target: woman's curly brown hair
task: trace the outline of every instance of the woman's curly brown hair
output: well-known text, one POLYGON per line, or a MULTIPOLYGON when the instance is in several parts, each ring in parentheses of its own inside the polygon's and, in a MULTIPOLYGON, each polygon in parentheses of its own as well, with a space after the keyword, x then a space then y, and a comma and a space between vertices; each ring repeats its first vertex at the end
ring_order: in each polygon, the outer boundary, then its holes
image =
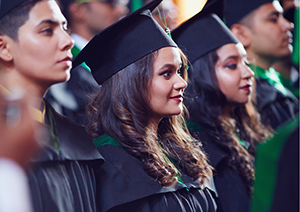
MULTIPOLYGON (((117 140, 128 153, 140 160, 146 173, 164 186, 169 186, 175 184, 178 180, 176 176, 177 170, 166 158, 170 159, 178 164, 182 171, 196 180, 200 179, 200 186, 211 175, 211 167, 208 165, 206 155, 203 153, 199 144, 189 133, 184 123, 184 117, 185 112, 181 115, 163 118, 156 133, 148 122, 152 116, 152 112, 149 102, 149 88, 153 74, 153 64, 159 50, 142 58, 120 71, 105 82, 96 93, 93 100, 88 106, 87 111, 90 118, 90 122, 87 128, 90 135, 94 138, 104 134, 107 134, 117 140)), ((186 66, 187 60, 184 54, 180 51, 181 56, 183 63, 182 77, 186 80, 187 76, 186 66)))

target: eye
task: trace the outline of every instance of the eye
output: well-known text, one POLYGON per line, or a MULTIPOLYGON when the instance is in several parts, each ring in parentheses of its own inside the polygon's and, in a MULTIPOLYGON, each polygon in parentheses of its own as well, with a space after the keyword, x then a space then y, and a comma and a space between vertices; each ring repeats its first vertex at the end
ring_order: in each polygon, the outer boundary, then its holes
POLYGON ((171 78, 170 77, 172 73, 172 71, 170 70, 168 70, 163 72, 159 75, 162 76, 163 76, 167 78, 171 78))
POLYGON ((233 70, 237 68, 237 64, 236 64, 231 63, 227 64, 224 66, 226 69, 230 69, 233 70))
POLYGON ((43 28, 41 31, 42 33, 50 35, 53 33, 53 29, 50 27, 46 27, 48 28, 43 28))
POLYGON ((269 18, 270 21, 276 23, 278 21, 279 15, 280 14, 272 14, 269 18))

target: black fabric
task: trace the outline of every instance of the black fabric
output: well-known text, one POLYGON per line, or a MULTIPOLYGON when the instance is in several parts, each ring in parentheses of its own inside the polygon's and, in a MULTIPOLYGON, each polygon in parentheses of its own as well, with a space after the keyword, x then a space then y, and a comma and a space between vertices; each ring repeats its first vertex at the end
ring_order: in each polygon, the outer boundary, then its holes
POLYGON ((288 120, 296 118, 298 116, 299 108, 299 100, 291 93, 287 90, 289 94, 285 95, 283 94, 272 85, 268 83, 267 79, 256 78, 256 94, 257 102, 256 107, 261 116, 261 120, 263 124, 267 126, 270 125, 274 129, 275 129, 288 120))
POLYGON ((274 192, 273 200, 270 212, 280 212, 284 211, 295 212, 299 212, 299 124, 298 126, 288 138, 287 138, 279 158, 276 185, 274 192))
POLYGON ((222 3, 221 1, 217 0, 212 1, 210 0, 201 11, 185 22, 172 31, 172 37, 177 44, 183 51, 187 56, 190 62, 193 63, 198 59, 209 52, 217 49, 226 44, 231 43, 239 43, 238 39, 234 36, 230 30, 215 13, 218 13, 218 9, 222 3))
POLYGON ((104 145, 97 148, 101 154, 102 154, 106 161, 104 165, 98 168, 97 172, 99 176, 97 183, 100 192, 97 203, 99 201, 101 211, 106 212, 121 212, 125 211, 136 212, 180 212, 184 211, 189 212, 203 211, 211 212, 215 211, 215 204, 211 192, 212 188, 209 190, 206 186, 203 190, 199 188, 199 184, 184 174, 182 174, 182 179, 186 185, 179 183, 169 187, 163 187, 146 173, 142 167, 142 163, 122 149, 112 145, 104 145))
POLYGON ((1 0, 0 3, 0 19, 4 18, 2 17, 4 16, 11 10, 20 4, 27 1, 28 0, 1 0))
POLYGON ((100 85, 119 71, 138 60, 151 53, 164 47, 172 46, 173 47, 178 47, 174 42, 153 18, 151 12, 162 0, 155 0, 146 5, 97 34, 82 50, 73 61, 73 67, 75 67, 83 62, 85 62, 91 68, 93 76, 99 85, 100 85))
MULTIPOLYGON (((33 205, 35 212, 70 212, 68 211, 77 212, 93 212, 98 211, 98 203, 95 201, 96 197, 96 177, 94 172, 94 168, 102 165, 104 161, 102 157, 94 146, 91 140, 83 127, 78 126, 74 123, 63 116, 56 113, 52 107, 46 101, 46 116, 51 113, 50 119, 54 120, 56 130, 59 141, 59 148, 50 145, 51 137, 46 143, 37 157, 33 158, 31 166, 28 171, 28 176, 33 205)), ((49 125, 51 121, 48 118, 45 123, 49 125)))
POLYGON ((80 65, 73 69, 72 68, 71 76, 70 80, 60 85, 59 90, 60 91, 56 91, 52 85, 45 96, 45 97, 53 107, 57 108, 57 112, 58 111, 79 125, 84 125, 88 124, 88 119, 86 116, 86 105, 90 102, 92 93, 96 90, 99 86, 88 69, 80 65), (67 99, 72 97, 73 104, 69 106, 69 102, 61 101, 61 98, 67 99), (56 94, 56 92, 59 92, 59 94, 56 94), (58 99, 57 95, 60 95, 58 99))
POLYGON ((203 147, 208 156, 211 166, 215 169, 214 174, 214 180, 216 189, 218 194, 218 198, 216 200, 218 209, 217 212, 246 212, 250 210, 250 197, 247 193, 246 187, 240 176, 238 171, 234 168, 228 165, 228 161, 229 157, 228 153, 219 147, 207 134, 198 132, 195 134, 195 132, 191 132, 194 134, 199 138, 203 145, 203 147))
POLYGON ((264 4, 273 2, 275 0, 250 0, 252 1, 246 0, 224 0, 224 20, 227 26, 230 27, 234 24, 237 23, 246 16, 259 7, 264 4))

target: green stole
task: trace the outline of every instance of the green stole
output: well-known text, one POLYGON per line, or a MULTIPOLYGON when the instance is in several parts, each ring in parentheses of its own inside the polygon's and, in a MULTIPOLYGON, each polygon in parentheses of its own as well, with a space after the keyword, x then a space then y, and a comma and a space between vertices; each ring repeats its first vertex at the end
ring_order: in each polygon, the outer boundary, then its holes
POLYGON ((287 95, 287 91, 285 87, 282 84, 280 78, 280 74, 271 67, 270 68, 269 70, 265 70, 257 66, 251 65, 250 64, 250 68, 255 72, 255 77, 262 78, 260 79, 265 79, 278 90, 285 95, 287 95))
MULTIPOLYGON (((112 145, 117 147, 123 149, 123 148, 116 140, 109 136, 105 134, 106 135, 103 135, 94 140, 93 142, 96 147, 97 148, 104 145, 112 145)), ((163 153, 163 157, 167 163, 171 163, 177 168, 174 162, 173 162, 164 154, 163 153)), ((184 185, 186 185, 185 184, 182 179, 179 173, 178 172, 175 176, 178 178, 178 182, 184 185)), ((189 190, 189 188, 185 188, 188 190, 189 190)))
MULTIPOLYGON (((251 212, 265 212, 269 211, 272 203, 274 191, 276 186, 276 178, 278 170, 278 163, 281 152, 287 138, 299 124, 299 115, 297 118, 287 122, 283 125, 271 139, 264 143, 260 144, 257 148, 256 157, 255 172, 254 191, 253 195, 251 208, 251 212)), ((300 158, 295 158, 296 161, 300 158)))
MULTIPOLYGON (((81 50, 75 45, 74 46, 71 50, 71 52, 74 58, 78 55, 81 50)), ((81 62, 81 66, 85 68, 90 72, 91 72, 91 70, 84 61, 82 64, 81 62)))
MULTIPOLYGON (((203 132, 202 133, 204 132, 198 124, 190 120, 188 120, 187 119, 186 124, 189 130, 196 132, 201 132, 199 133, 203 132)), ((244 148, 248 149, 249 147, 250 146, 246 144, 243 140, 239 139, 238 135, 236 133, 236 136, 239 142, 244 148)))

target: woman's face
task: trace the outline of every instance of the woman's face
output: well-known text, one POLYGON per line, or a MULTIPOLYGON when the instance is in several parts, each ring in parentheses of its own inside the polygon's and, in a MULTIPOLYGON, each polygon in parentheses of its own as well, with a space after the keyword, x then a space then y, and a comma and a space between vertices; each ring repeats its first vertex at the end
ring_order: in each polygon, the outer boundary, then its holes
POLYGON ((183 92, 187 85, 186 81, 181 77, 180 72, 182 67, 182 63, 179 51, 176 47, 166 47, 159 50, 154 61, 153 68, 153 77, 149 88, 150 98, 150 106, 152 110, 153 114, 153 119, 156 121, 160 121, 162 117, 167 117, 180 114, 182 110, 183 92))
POLYGON ((219 86, 223 94, 225 95, 228 102, 236 103, 240 103, 244 104, 248 102, 250 98, 250 94, 252 91, 253 77, 254 73, 247 65, 246 52, 244 48, 240 43, 236 44, 230 43, 232 44, 226 44, 221 47, 216 51, 219 58, 215 65, 215 71, 219 86))
POLYGON ((72 58, 71 49, 73 45, 73 41, 66 31, 66 20, 62 14, 58 6, 54 0, 50 0, 48 1, 40 1, 32 8, 29 14, 29 19, 19 28, 18 35, 18 41, 9 40, 11 54, 13 62, 18 74, 18 80, 22 80, 31 84, 36 84, 46 89, 52 84, 65 81, 69 79, 72 62, 71 63, 72 58))

